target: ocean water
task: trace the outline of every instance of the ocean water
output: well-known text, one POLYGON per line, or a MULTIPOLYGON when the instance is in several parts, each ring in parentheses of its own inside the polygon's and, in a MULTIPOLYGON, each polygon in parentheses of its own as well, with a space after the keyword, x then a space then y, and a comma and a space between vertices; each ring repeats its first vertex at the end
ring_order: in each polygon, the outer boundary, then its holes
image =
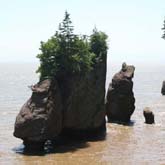
MULTIPOLYGON (((40 165, 48 164, 52 165, 61 164, 68 165, 85 164, 89 165, 104 164, 112 164, 116 165, 131 164, 165 164, 165 96, 162 96, 160 92, 162 83, 165 78, 165 65, 144 65, 140 64, 134 66, 136 67, 134 79, 134 92, 136 100, 136 108, 132 118, 133 125, 129 126, 107 123, 107 132, 105 140, 83 142, 79 144, 74 142, 70 144, 59 146, 53 152, 49 153, 49 152, 38 155, 37 154, 31 155, 25 154, 24 155, 22 141, 12 136, 13 133, 15 118, 21 107, 30 96, 31 92, 28 86, 34 84, 38 81, 38 75, 34 72, 37 68, 37 64, 9 64, 0 64, 0 139, 0 164, 5 165, 31 165, 35 164, 40 165), (155 125, 148 125, 144 123, 143 110, 147 106, 151 108, 155 115, 155 125)), ((106 89, 113 75, 120 70, 121 66, 119 64, 113 65, 109 62, 108 67, 106 89)))

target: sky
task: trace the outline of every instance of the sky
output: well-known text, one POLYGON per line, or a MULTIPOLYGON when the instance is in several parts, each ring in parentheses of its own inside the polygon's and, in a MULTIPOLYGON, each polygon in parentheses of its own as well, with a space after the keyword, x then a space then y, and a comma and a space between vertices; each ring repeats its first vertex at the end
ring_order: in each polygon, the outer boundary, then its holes
POLYGON ((109 48, 108 55, 108 60, 116 62, 121 62, 125 61, 129 63, 163 63, 165 54, 165 41, 161 37, 163 32, 161 30, 165 16, 165 0, 30 0, 26 1, 18 0, 0 0, 0 62, 36 62, 39 60, 35 57, 39 53, 40 41, 46 41, 49 37, 53 35, 58 28, 59 23, 63 20, 65 10, 69 12, 75 29, 75 33, 91 35, 92 29, 96 26, 98 30, 105 32, 109 36, 108 41, 109 48))

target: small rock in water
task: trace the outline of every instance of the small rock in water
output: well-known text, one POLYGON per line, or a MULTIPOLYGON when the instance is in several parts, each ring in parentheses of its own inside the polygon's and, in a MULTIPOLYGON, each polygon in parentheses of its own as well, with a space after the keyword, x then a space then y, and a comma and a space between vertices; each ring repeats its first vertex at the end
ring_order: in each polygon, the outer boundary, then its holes
POLYGON ((161 91, 162 95, 165 95, 165 81, 163 81, 161 91))
POLYGON ((143 110, 143 114, 145 118, 145 123, 147 124, 151 124, 155 123, 154 119, 154 115, 152 111, 151 111, 149 107, 147 107, 143 110))

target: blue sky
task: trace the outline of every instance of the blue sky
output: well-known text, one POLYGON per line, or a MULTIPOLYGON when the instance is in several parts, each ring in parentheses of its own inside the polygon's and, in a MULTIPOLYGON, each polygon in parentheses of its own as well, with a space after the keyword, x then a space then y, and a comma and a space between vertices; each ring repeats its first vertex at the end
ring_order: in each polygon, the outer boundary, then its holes
POLYGON ((165 0, 59 0, 27 0, 29 1, 16 0, 12 1, 10 0, 0 1, 0 24, 1 22, 0 31, 0 62, 9 61, 22 62, 20 61, 29 62, 37 61, 36 56, 39 52, 40 40, 45 41, 54 34, 58 27, 58 24, 63 20, 65 9, 71 14, 71 18, 75 27, 75 32, 82 34, 90 34, 95 26, 100 30, 106 32, 109 37, 109 60, 120 62, 126 61, 130 63, 131 62, 150 63, 155 62, 160 63, 164 62, 165 50, 165 40, 161 39, 162 32, 161 30, 165 14, 165 0))

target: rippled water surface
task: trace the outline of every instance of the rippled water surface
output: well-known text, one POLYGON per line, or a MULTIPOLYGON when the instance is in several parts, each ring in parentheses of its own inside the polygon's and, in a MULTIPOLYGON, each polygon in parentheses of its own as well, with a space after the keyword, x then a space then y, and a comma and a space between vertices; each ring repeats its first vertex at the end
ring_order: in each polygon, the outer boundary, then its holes
MULTIPOLYGON (((66 165, 79 164, 112 164, 116 165, 127 164, 165 164, 165 97, 161 96, 160 91, 162 82, 165 78, 165 66, 139 66, 141 65, 136 66, 134 81, 134 91, 136 99, 136 109, 132 117, 133 124, 130 126, 126 126, 115 124, 107 124, 107 133, 105 139, 98 141, 90 140, 86 142, 73 142, 59 146, 52 151, 54 152, 48 152, 30 155, 28 154, 23 154, 23 148, 22 141, 13 137, 13 129, 15 118, 21 107, 31 94, 31 90, 27 87, 37 82, 38 78, 35 72, 38 64, 1 64, 0 67, 0 138, 0 164, 19 165, 31 165, 36 164, 40 165, 47 164, 62 164, 66 165), (155 115, 155 125, 144 125, 143 108, 147 106, 151 107, 155 115)), ((120 65, 110 66, 108 67, 107 82, 110 82, 112 75, 120 69, 120 65)))

